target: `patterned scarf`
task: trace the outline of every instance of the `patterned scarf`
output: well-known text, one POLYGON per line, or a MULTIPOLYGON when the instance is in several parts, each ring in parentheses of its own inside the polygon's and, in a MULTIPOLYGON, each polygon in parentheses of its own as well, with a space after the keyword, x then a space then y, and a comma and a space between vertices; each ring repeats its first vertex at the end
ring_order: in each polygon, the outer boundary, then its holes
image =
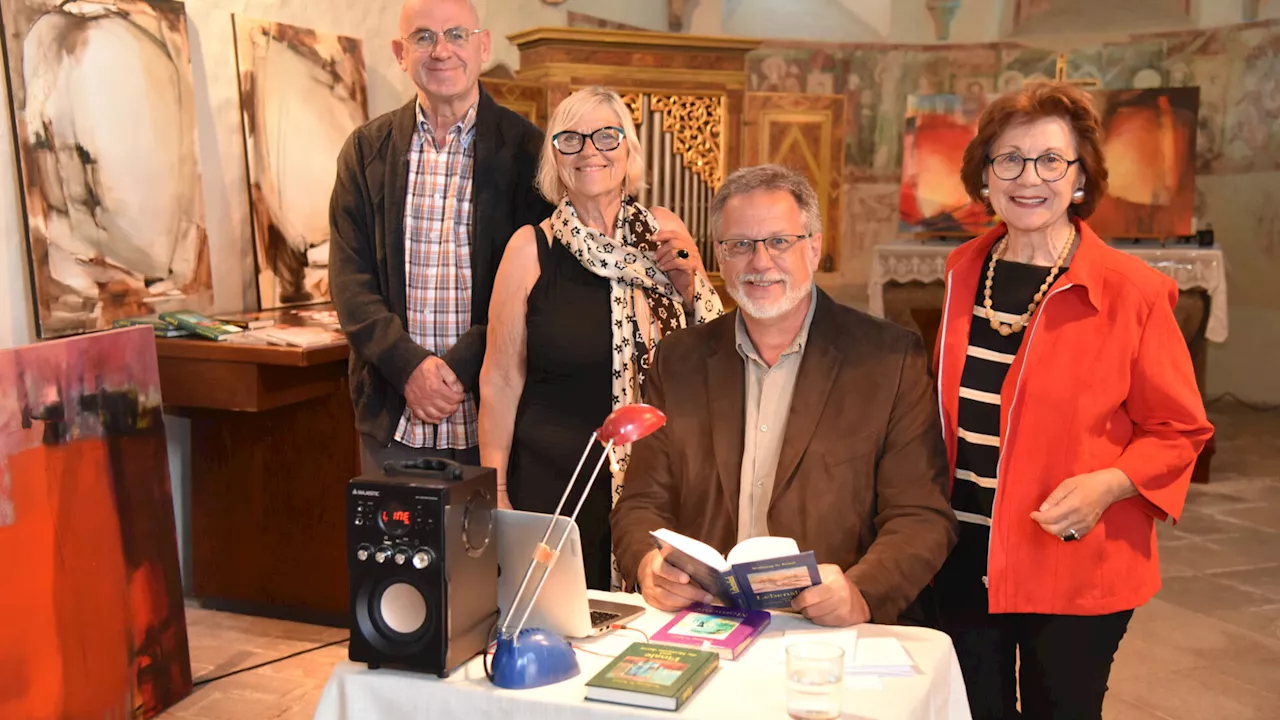
MULTIPOLYGON (((668 333, 686 327, 688 322, 681 295, 652 258, 659 246, 652 238, 659 228, 653 214, 625 195, 613 229, 613 237, 608 237, 582 223, 567 195, 560 202, 551 219, 552 237, 575 255, 581 264, 592 273, 610 280, 612 348, 612 409, 641 401, 641 392, 656 343, 668 333)), ((699 274, 695 281, 692 317, 694 324, 701 324, 721 316, 724 312, 720 299, 707 279, 699 274)), ((630 446, 616 446, 611 450, 612 502, 616 503, 622 492, 623 480, 630 456, 630 446)), ((620 588, 620 575, 615 561, 613 571, 615 589, 620 588)))

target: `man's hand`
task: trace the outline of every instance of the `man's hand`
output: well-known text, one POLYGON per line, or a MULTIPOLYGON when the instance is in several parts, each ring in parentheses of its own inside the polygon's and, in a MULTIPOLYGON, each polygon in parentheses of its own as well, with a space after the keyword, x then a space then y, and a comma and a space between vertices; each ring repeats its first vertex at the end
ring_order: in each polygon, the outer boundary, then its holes
POLYGON ((834 627, 845 627, 870 621, 870 611, 863 595, 836 564, 823 564, 818 566, 822 583, 803 590, 793 601, 792 607, 816 624, 834 627))
POLYGON ((404 391, 407 406, 417 419, 430 424, 436 424, 453 415, 457 410, 464 397, 464 389, 454 373, 440 357, 432 355, 420 364, 411 375, 404 391))
POLYGON ((656 548, 646 555, 640 563, 637 574, 643 597, 648 604, 656 609, 668 612, 675 612, 698 602, 710 603, 714 598, 692 582, 686 573, 666 563, 660 550, 656 548))

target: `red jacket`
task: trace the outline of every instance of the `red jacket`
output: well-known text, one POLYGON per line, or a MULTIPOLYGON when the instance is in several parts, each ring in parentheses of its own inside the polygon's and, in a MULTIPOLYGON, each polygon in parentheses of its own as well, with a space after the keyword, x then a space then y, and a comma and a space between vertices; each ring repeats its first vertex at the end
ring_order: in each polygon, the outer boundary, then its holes
MULTIPOLYGON (((1148 601, 1161 587, 1154 522, 1181 515, 1195 459, 1213 431, 1206 417, 1186 343, 1173 314, 1178 292, 1175 282, 1137 259, 1107 246, 1083 223, 1079 223, 1080 242, 1069 268, 1037 308, 1001 389, 1000 463, 989 552, 988 589, 990 612, 1098 615, 1131 609, 1148 601), (1030 516, 1063 479, 1111 467, 1121 469, 1137 487, 1139 495, 1113 504, 1081 541, 1068 543, 1047 534, 1030 516)), ((946 264, 946 296, 936 352, 939 401, 953 478, 955 470, 958 396, 978 287, 985 277, 987 253, 1005 232, 1004 225, 953 250, 946 264)))

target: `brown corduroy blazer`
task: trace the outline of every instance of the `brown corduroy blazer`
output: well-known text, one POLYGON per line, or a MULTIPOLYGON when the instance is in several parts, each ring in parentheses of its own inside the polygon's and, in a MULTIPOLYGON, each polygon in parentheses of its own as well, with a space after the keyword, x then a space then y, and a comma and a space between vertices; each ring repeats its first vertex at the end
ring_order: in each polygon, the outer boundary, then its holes
MULTIPOLYGON (((918 334, 841 305, 820 290, 789 413, 768 515, 769 534, 794 538, 802 550, 814 550, 818 562, 838 564, 867 600, 874 622, 893 623, 934 576, 954 544, 957 524, 947 497, 947 461, 935 392, 927 371, 928 357, 918 334)), ((622 494, 611 517, 614 551, 627 582, 634 587, 639 562, 655 546, 648 532, 664 527, 698 539, 726 554, 736 542, 744 424, 745 368, 735 343, 736 312, 713 322, 671 334, 659 346, 646 384, 645 399, 665 412, 669 422, 654 435, 635 443, 622 494)))

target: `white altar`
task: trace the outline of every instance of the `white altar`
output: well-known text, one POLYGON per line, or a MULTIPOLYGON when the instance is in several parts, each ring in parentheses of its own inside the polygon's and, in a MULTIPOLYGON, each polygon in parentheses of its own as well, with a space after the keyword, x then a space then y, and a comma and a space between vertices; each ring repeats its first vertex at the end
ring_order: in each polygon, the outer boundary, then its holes
MULTIPOLYGON (((1173 278, 1182 291, 1204 291, 1209 297, 1209 314, 1204 337, 1213 342, 1224 342, 1228 335, 1228 310, 1225 259, 1221 249, 1186 246, 1165 247, 1123 245, 1116 248, 1142 259, 1154 268, 1173 278)), ((949 254, 958 245, 933 241, 895 241, 873 247, 873 262, 868 288, 871 314, 885 318, 884 289, 886 284, 893 282, 943 283, 945 263, 949 254)))

